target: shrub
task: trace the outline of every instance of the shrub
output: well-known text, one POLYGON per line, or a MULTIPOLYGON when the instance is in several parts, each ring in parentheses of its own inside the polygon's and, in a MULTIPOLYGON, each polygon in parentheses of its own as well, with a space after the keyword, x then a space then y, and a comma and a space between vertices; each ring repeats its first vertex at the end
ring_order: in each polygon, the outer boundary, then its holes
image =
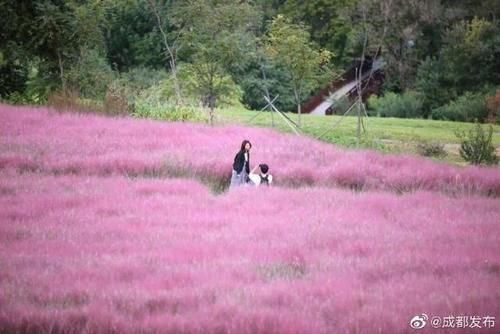
POLYGON ((435 157, 442 158, 448 155, 444 148, 444 144, 440 142, 432 141, 430 142, 424 141, 417 143, 417 151, 420 155, 428 157, 435 157))
POLYGON ((414 118, 422 117, 423 106, 421 97, 415 92, 410 91, 400 95, 388 91, 383 97, 373 97, 368 100, 369 108, 375 110, 378 116, 387 117, 414 118))
POLYGON ((366 106, 368 114, 368 115, 373 116, 380 116, 380 115, 377 110, 380 110, 380 107, 382 99, 379 96, 375 95, 371 95, 367 100, 366 106))
MULTIPOLYGON (((353 104, 346 96, 343 96, 338 99, 335 99, 332 94, 328 99, 332 104, 331 108, 334 110, 334 113, 342 115, 346 113, 353 104)), ((355 112, 355 110, 352 110, 353 115, 355 112)))
POLYGON ((456 134, 461 140, 460 154, 463 159, 475 165, 482 164, 497 164, 499 160, 495 152, 495 148, 492 143, 493 127, 489 124, 488 133, 485 132, 482 126, 477 122, 474 127, 467 132, 463 131, 457 131, 456 134))
MULTIPOLYGON (((160 83, 142 91, 135 99, 133 103, 133 114, 135 117, 150 118, 159 120, 180 121, 205 121, 207 117, 199 108, 196 108, 192 105, 177 105, 175 96, 165 93, 165 87, 163 82, 160 83)), ((189 100, 185 100, 184 102, 189 102, 189 100)))
POLYGON ((70 67, 65 74, 65 78, 68 86, 80 92, 83 97, 88 98, 102 100, 106 93, 108 85, 114 80, 114 74, 111 68, 106 62, 105 58, 96 51, 92 50, 83 49, 80 57, 77 63, 70 67))
POLYGON ((432 115, 432 119, 438 119, 454 121, 461 121, 468 122, 476 120, 483 122, 485 121, 488 115, 488 111, 486 107, 485 96, 480 93, 472 93, 468 92, 446 105, 433 110, 432 115))
POLYGON ((179 105, 166 101, 167 102, 154 101, 143 98, 138 98, 135 102, 133 115, 136 117, 157 119, 158 120, 181 121, 206 121, 206 116, 198 109, 191 106, 179 105))

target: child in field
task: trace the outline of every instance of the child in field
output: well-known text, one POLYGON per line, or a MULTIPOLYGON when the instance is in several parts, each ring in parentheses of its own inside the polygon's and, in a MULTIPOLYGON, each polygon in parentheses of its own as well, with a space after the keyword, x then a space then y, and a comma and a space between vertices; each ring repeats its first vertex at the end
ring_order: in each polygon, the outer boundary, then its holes
POLYGON ((263 163, 253 168, 249 175, 250 180, 257 186, 264 185, 269 186, 272 182, 272 176, 273 175, 269 174, 269 169, 268 165, 263 163), (259 174, 254 173, 258 167, 259 169, 259 174))

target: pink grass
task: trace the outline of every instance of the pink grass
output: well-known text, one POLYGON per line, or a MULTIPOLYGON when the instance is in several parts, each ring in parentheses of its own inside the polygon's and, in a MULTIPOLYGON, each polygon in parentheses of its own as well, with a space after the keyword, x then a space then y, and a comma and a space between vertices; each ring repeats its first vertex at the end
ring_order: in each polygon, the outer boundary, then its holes
POLYGON ((358 194, 343 190, 313 188, 301 190, 271 189, 241 189, 215 198, 204 186, 189 180, 132 180, 116 176, 105 177, 18 175, 5 170, 0 176, 0 328, 24 331, 77 331, 129 333, 141 331, 201 333, 264 333, 409 332, 408 319, 423 312, 444 316, 452 314, 493 315, 500 309, 500 230, 499 226, 500 206, 498 200, 475 197, 455 199, 427 192, 401 196, 388 193, 369 192, 358 194))
POLYGON ((329 145, 265 130, 237 127, 210 128, 202 125, 165 123, 123 118, 117 119, 54 113, 44 109, 0 106, 0 332, 45 333, 351 333, 413 333, 408 322, 416 314, 500 316, 500 201, 482 195, 498 196, 499 170, 491 168, 456 168, 412 157, 342 150, 329 145), (191 178, 208 177, 222 180, 229 172, 233 156, 242 138, 253 140, 253 164, 266 160, 274 169, 277 186, 270 189, 243 188, 217 196, 191 178), (185 175, 185 179, 133 178, 129 175, 185 175), (366 190, 357 193, 337 187, 341 185, 366 190), (311 186, 293 190, 280 185, 311 186))
POLYGON ((13 167, 21 171, 39 171, 57 174, 65 173, 102 175, 115 174, 140 175, 186 175, 215 180, 223 184, 227 184, 233 158, 242 140, 246 137, 253 142, 252 163, 267 162, 270 166, 277 185, 288 186, 319 185, 340 186, 358 189, 376 189, 394 191, 398 193, 419 190, 439 191, 454 194, 478 194, 499 197, 500 193, 500 173, 498 168, 470 167, 464 168, 449 166, 413 156, 397 155, 385 155, 372 151, 349 151, 302 137, 281 134, 275 131, 237 126, 217 127, 213 128, 198 124, 170 123, 124 118, 109 118, 92 115, 59 114, 43 108, 14 107, 0 104, 0 167, 13 167))

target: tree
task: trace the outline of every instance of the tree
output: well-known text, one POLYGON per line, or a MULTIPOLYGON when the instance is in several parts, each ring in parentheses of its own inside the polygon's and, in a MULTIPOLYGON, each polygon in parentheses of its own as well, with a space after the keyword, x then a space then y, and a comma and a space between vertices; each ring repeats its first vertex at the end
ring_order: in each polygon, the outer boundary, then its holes
POLYGON ((74 16, 71 8, 65 1, 59 0, 30 1, 24 0, 19 1, 8 0, 0 2, 0 9, 2 25, 0 36, 0 49, 7 58, 4 63, 5 68, 1 70, 15 85, 7 82, 2 90, 2 95, 9 91, 16 90, 24 90, 33 57, 39 57, 44 63, 49 64, 46 73, 57 73, 57 77, 52 79, 58 79, 64 87, 64 63, 73 50, 77 49, 74 37, 75 23, 74 16))
POLYGON ((349 21, 348 13, 354 8, 359 0, 310 0, 306 1, 296 0, 286 0, 280 8, 279 12, 290 18, 294 21, 304 22, 307 26, 311 35, 311 39, 323 48, 330 50, 336 54, 333 60, 337 64, 348 64, 351 60, 351 36, 354 28, 349 21))
POLYGON ((198 87, 204 105, 208 106, 210 115, 209 120, 212 125, 214 118, 217 99, 225 93, 228 81, 226 79, 228 74, 238 68, 246 67, 248 56, 252 53, 254 40, 253 32, 255 23, 258 22, 258 12, 246 1, 237 2, 230 0, 187 0, 176 8, 173 16, 174 24, 178 27, 183 27, 181 35, 182 42, 185 47, 192 69, 196 75, 198 87))
POLYGON ((59 76, 63 91, 66 90, 64 71, 64 63, 78 47, 77 40, 73 35, 76 28, 76 22, 74 14, 70 7, 63 1, 49 1, 47 0, 36 4, 37 16, 35 22, 38 28, 34 42, 41 54, 50 60, 55 59, 59 70, 59 76))
POLYGON ((293 110, 295 106, 295 101, 289 81, 289 77, 282 67, 278 66, 275 62, 271 61, 260 49, 257 52, 258 56, 252 58, 245 69, 232 74, 237 84, 241 87, 244 92, 242 102, 248 107, 253 110, 260 110, 268 104, 263 97, 268 93, 272 98, 278 95, 280 96, 273 104, 280 110, 293 110))
POLYGON ((500 84, 500 29, 492 23, 483 19, 478 18, 474 18, 470 21, 460 21, 447 30, 444 39, 444 45, 440 53, 440 58, 444 66, 445 78, 448 82, 453 96, 457 96, 461 95, 466 91, 476 91, 481 89, 485 84, 490 83, 496 85, 500 84))
POLYGON ((163 43, 161 34, 157 31, 157 19, 151 12, 151 8, 145 0, 127 0, 115 1, 109 0, 103 4, 105 21, 102 29, 104 33, 108 61, 114 70, 125 72, 135 67, 165 68, 165 58, 162 52, 163 43))
POLYGON ((109 86, 114 78, 114 73, 107 62, 105 58, 100 55, 95 49, 82 48, 77 61, 70 66, 65 73, 65 80, 68 87, 72 90, 76 91, 83 97, 99 100, 103 99, 109 86))
POLYGON ((0 22, 2 22, 2 27, 0 30, 0 52, 3 56, 3 60, 0 65, 0 97, 6 97, 15 92, 21 92, 25 89, 28 78, 30 63, 30 59, 35 53, 35 47, 33 41, 33 36, 36 32, 36 23, 35 25, 36 11, 34 1, 21 0, 19 1, 13 0, 0 1, 0 22))
POLYGON ((421 63, 417 70, 416 85, 417 90, 423 98, 423 106, 424 112, 423 116, 426 118, 430 115, 433 110, 449 102, 451 98, 446 87, 447 84, 444 78, 444 70, 445 66, 439 59, 427 57, 426 60, 421 63))
MULTIPOLYGON (((182 104, 182 96, 180 87, 179 82, 177 76, 177 51, 180 46, 178 44, 178 38, 182 30, 174 33, 174 37, 168 37, 167 31, 164 27, 164 19, 162 19, 162 11, 160 5, 157 0, 148 0, 148 2, 155 17, 156 17, 157 25, 162 37, 163 44, 165 49, 164 51, 166 60, 167 60, 171 71, 171 75, 174 85, 177 100, 177 104, 178 103, 182 104)), ((168 8, 171 7, 170 1, 168 1, 164 4, 164 8, 168 8)))
POLYGON ((324 50, 318 50, 310 40, 309 34, 304 25, 291 23, 284 15, 278 15, 272 21, 268 31, 267 42, 266 49, 270 57, 283 66, 289 76, 292 87, 297 108, 299 126, 301 126, 301 104, 305 95, 318 85, 318 81, 323 73, 321 71, 331 58, 331 52, 324 50))
MULTIPOLYGON (((402 0, 360 0, 352 15, 353 26, 365 30, 362 16, 366 13, 369 35, 369 45, 381 47, 385 63, 386 85, 390 90, 401 91, 413 88, 417 67, 420 61, 428 56, 433 56, 439 49, 439 33, 443 19, 443 8, 439 1, 431 0, 412 1, 402 0)), ((362 47, 364 35, 362 33, 357 44, 362 47)))
POLYGON ((32 89, 27 85, 36 82, 37 89, 45 92, 49 89, 66 88, 66 76, 68 69, 77 64, 88 50, 98 51, 99 55, 104 55, 104 40, 101 29, 102 18, 99 3, 95 1, 74 1, 54 0, 32 1, 22 0, 20 1, 4 1, 0 2, 1 19, 3 24, 0 40, 0 51, 7 56, 5 60, 5 69, 0 64, 0 72, 5 73, 7 78, 4 88, 0 88, 0 94, 4 96, 14 90, 20 92, 32 89))

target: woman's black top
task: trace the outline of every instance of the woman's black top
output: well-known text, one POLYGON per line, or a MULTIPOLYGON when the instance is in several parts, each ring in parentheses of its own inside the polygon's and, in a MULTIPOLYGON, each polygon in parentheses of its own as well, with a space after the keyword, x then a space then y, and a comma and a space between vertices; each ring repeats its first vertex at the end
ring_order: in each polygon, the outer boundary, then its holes
MULTIPOLYGON (((245 164, 245 151, 241 151, 236 154, 236 155, 234 159, 233 168, 239 175, 242 171, 245 164)), ((248 160, 245 168, 248 175, 250 172, 250 154, 248 151, 248 160)))

